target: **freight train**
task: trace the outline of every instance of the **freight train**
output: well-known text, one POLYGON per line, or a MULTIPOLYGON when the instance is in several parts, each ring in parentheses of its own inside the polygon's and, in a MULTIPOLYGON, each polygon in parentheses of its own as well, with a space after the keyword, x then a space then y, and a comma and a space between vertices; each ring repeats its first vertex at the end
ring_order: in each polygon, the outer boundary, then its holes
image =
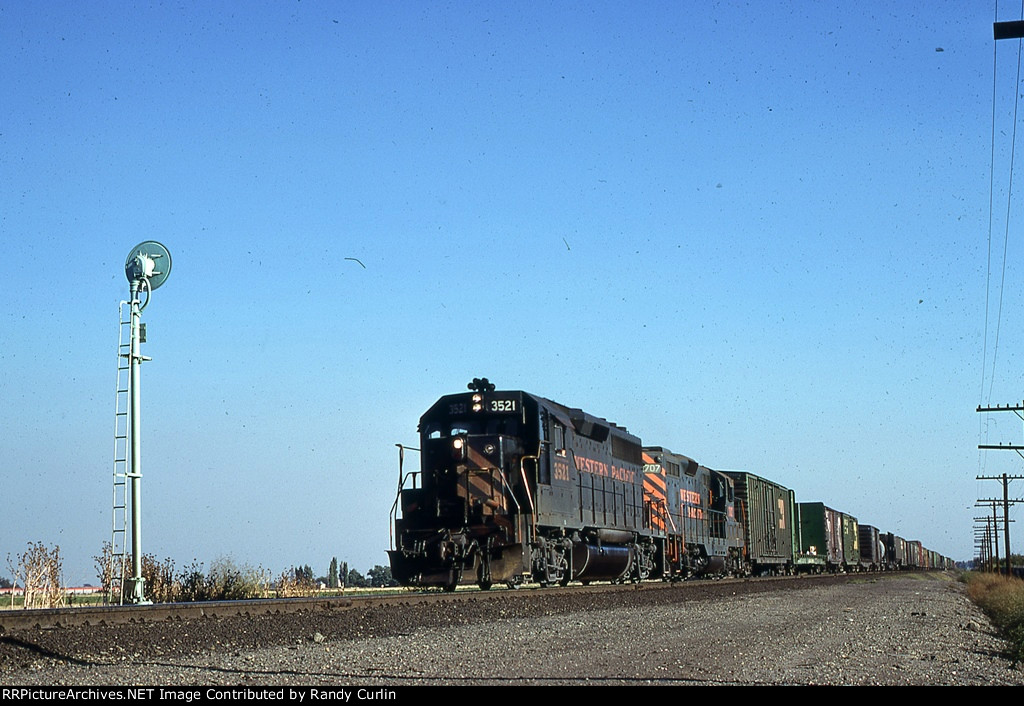
POLYGON ((397 496, 391 512, 394 531, 389 554, 393 577, 403 585, 454 589, 461 584, 475 584, 486 590, 497 582, 513 586, 529 581, 543 585, 598 581, 678 580, 702 576, 835 572, 908 568, 951 568, 952 561, 915 543, 879 530, 820 503, 797 503, 793 490, 746 471, 717 471, 661 446, 648 446, 616 423, 523 391, 499 391, 485 378, 470 383, 468 392, 443 396, 420 418, 420 470, 405 472, 401 445, 397 496))

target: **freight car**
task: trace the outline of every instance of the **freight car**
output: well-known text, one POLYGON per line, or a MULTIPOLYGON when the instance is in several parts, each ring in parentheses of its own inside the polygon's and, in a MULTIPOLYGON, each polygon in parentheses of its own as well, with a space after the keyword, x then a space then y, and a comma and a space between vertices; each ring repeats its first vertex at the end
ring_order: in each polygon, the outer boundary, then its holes
POLYGON ((891 570, 898 570, 907 567, 907 557, 906 540, 890 532, 885 535, 884 541, 886 548, 886 558, 887 568, 891 570))
MULTIPOLYGON (((522 391, 498 391, 486 379, 475 379, 466 392, 441 397, 419 420, 420 470, 405 472, 401 445, 398 490, 392 512, 394 535, 389 555, 394 578, 404 585, 446 588, 475 583, 485 590, 498 581, 513 586, 530 580, 545 585, 574 581, 639 581, 650 578, 672 580, 712 574, 791 573, 799 567, 823 566, 825 544, 810 552, 802 540, 794 491, 747 471, 717 471, 660 446, 646 446, 628 430, 601 417, 522 391)), ((857 519, 839 512, 841 565, 858 565, 860 557, 857 519)), ((906 543, 904 560, 921 566, 923 548, 906 543)))
POLYGON ((923 553, 923 544, 919 541, 908 541, 906 544, 906 560, 905 565, 912 568, 924 568, 923 553))
POLYGON ((886 563, 886 549, 879 530, 873 526, 862 524, 859 527, 860 551, 860 562, 861 568, 870 571, 877 571, 884 570, 886 563))
POLYGON ((745 559, 754 573, 788 574, 794 572, 794 555, 797 545, 795 530, 795 504, 793 491, 783 486, 745 471, 726 471, 736 484, 737 512, 743 525, 745 545, 745 559))
POLYGON ((805 551, 823 557, 825 561, 825 570, 835 573, 844 570, 844 561, 841 513, 818 502, 803 502, 798 504, 800 515, 800 531, 801 543, 805 551))
POLYGON ((845 513, 840 513, 842 529, 843 551, 844 570, 853 571, 859 570, 860 555, 859 540, 859 524, 857 518, 845 513))

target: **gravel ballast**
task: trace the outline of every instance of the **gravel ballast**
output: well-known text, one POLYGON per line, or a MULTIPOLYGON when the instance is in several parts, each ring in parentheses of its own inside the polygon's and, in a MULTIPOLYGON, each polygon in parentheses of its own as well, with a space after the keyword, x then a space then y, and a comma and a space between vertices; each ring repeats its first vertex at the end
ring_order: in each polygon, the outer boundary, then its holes
POLYGON ((702 587, 625 588, 598 594, 545 595, 543 591, 510 592, 485 600, 347 611, 341 614, 312 614, 67 630, 29 631, 0 637, 0 685, 367 685, 658 684, 779 685, 1024 685, 1024 671, 1007 662, 1004 645, 950 573, 798 581, 785 590, 754 583, 708 582, 702 587))

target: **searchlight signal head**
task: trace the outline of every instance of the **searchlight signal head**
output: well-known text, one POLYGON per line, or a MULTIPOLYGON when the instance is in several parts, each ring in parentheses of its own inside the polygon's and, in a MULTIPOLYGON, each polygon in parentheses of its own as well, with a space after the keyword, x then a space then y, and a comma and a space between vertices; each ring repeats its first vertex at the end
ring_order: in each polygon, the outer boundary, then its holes
POLYGON ((150 291, 155 290, 165 282, 171 270, 171 257, 166 247, 155 241, 146 241, 134 247, 129 254, 125 264, 125 272, 129 283, 136 283, 142 280, 146 281, 150 291))
POLYGON ((467 386, 469 390, 480 392, 493 392, 495 389, 495 385, 486 378, 474 378, 467 386))

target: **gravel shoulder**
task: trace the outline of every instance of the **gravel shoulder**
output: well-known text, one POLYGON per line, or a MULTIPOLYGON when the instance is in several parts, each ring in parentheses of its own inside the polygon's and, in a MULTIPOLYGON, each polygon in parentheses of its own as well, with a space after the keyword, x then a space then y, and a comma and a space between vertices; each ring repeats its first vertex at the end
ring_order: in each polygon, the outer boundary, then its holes
POLYGON ((1023 685, 1024 672, 1003 658, 1003 644, 951 574, 935 573, 797 581, 784 590, 766 588, 763 584, 707 582, 705 586, 630 588, 598 594, 552 595, 530 591, 511 592, 485 601, 456 601, 428 607, 397 607, 340 613, 212 620, 119 628, 37 631, 0 636, 0 685, 112 685, 327 685, 342 686, 565 684, 850 685, 1023 685))

